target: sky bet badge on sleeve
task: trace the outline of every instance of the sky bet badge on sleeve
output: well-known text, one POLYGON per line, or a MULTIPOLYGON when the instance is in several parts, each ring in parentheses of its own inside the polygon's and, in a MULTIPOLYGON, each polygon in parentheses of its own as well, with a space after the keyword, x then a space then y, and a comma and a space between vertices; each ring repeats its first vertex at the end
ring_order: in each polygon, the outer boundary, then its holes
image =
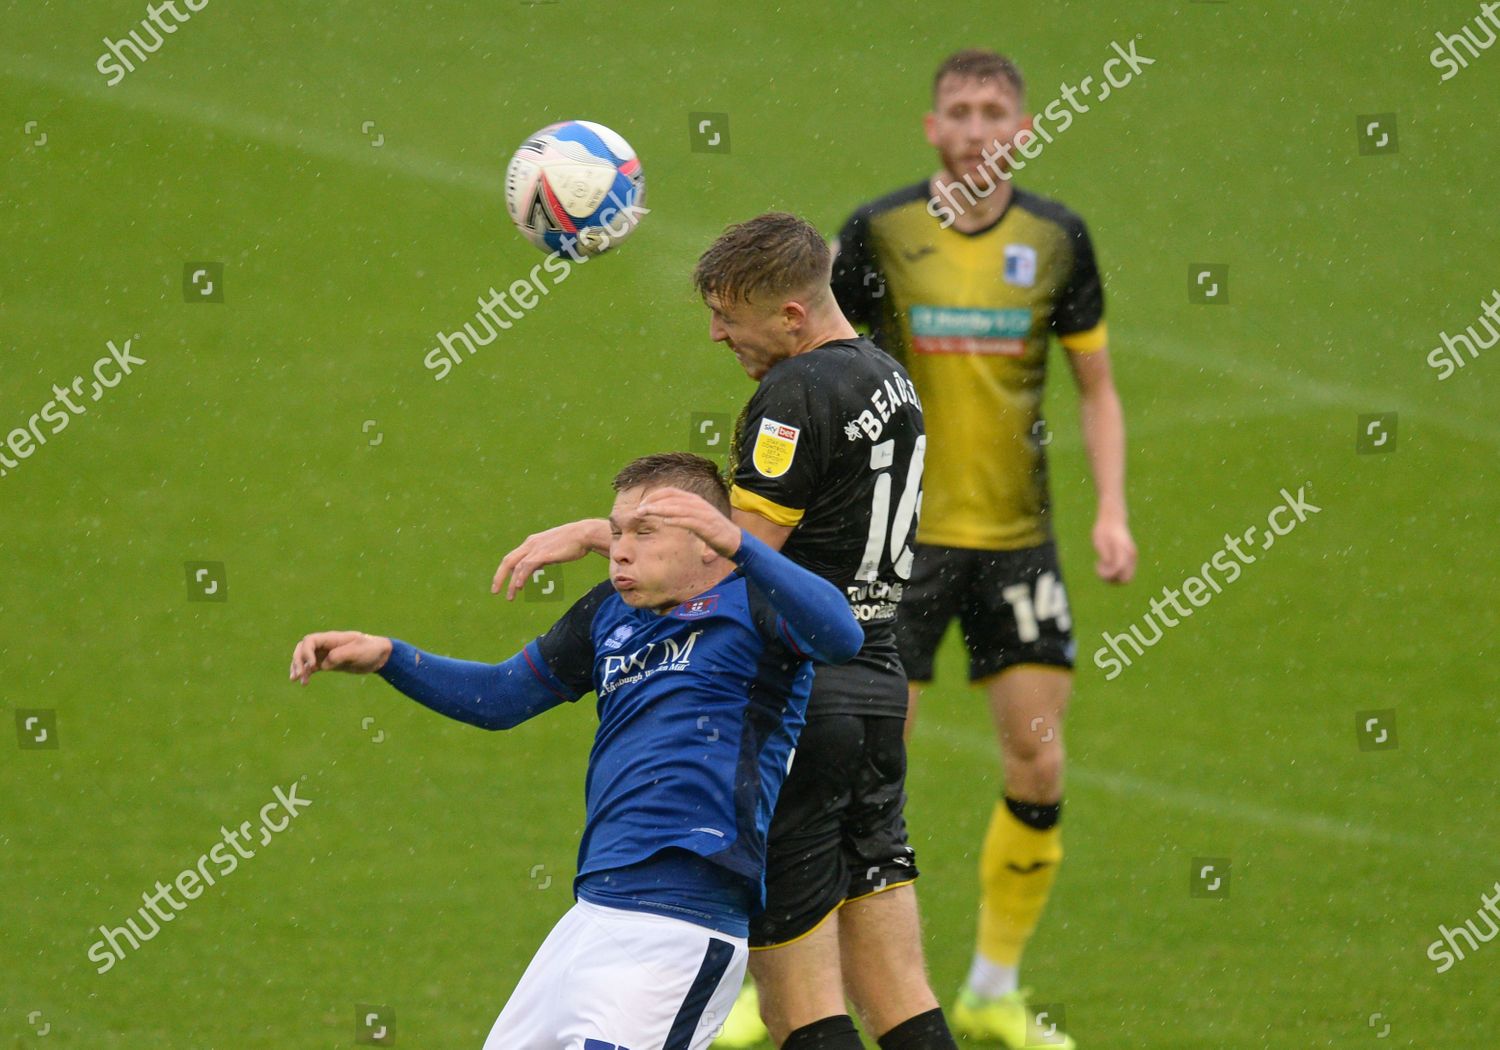
POLYGON ((783 476, 791 465, 800 433, 799 429, 765 417, 761 422, 752 458, 753 465, 760 474, 768 478, 777 478, 783 476))

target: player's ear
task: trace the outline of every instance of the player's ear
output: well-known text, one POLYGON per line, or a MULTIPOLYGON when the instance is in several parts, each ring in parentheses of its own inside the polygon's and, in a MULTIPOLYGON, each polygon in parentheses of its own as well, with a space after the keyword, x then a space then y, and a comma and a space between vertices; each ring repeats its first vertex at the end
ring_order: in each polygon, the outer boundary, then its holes
POLYGON ((807 322, 808 312, 806 305, 802 302, 794 299, 784 302, 781 309, 781 315, 783 326, 788 331, 798 330, 807 322))
POLYGON ((936 124, 937 118, 935 112, 927 112, 923 118, 923 123, 925 136, 930 145, 937 147, 938 143, 936 133, 936 124))

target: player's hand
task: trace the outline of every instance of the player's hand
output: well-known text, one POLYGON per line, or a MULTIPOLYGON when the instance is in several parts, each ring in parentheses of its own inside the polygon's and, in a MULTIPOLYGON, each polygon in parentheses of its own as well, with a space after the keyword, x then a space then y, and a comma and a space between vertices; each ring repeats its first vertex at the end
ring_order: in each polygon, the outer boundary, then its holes
POLYGON ((294 648, 289 677, 305 685, 312 674, 319 671, 340 671, 363 674, 378 671, 385 665, 392 651, 391 638, 350 631, 334 631, 308 634, 294 648))
POLYGON ((503 558, 492 581, 492 593, 499 593, 509 577, 509 585, 506 589, 506 600, 513 600, 535 572, 548 565, 574 561, 584 558, 592 551, 607 550, 609 545, 609 526, 603 519, 586 519, 558 526, 529 536, 503 558))
POLYGON ((742 541, 741 529, 701 496, 673 487, 663 487, 648 491, 636 510, 642 516, 654 516, 665 525, 685 528, 707 543, 722 557, 732 557, 738 550, 742 541))
POLYGON ((1137 549, 1125 522, 1117 519, 1102 518, 1095 524, 1092 535, 1093 542, 1098 558, 1096 569, 1098 575, 1107 582, 1121 584, 1129 582, 1134 576, 1137 563, 1137 549))

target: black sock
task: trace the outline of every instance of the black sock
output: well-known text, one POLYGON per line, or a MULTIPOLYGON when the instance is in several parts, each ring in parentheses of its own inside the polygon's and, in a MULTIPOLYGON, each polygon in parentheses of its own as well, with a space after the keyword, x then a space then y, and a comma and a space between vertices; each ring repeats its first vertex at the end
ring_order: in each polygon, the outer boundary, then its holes
POLYGON ((1038 831, 1046 831, 1058 824, 1060 817, 1061 803, 1047 805, 1023 802, 1014 799, 1006 795, 1004 800, 1009 811, 1022 823, 1038 831))
POLYGON ((956 1050, 956 1043, 947 1025, 941 1008, 934 1009, 912 1017, 891 1029, 878 1039, 878 1045, 884 1050, 956 1050))
POLYGON ((862 1050, 863 1046, 851 1017, 847 1014, 824 1018, 799 1028, 791 1033, 782 1045, 782 1050, 862 1050))

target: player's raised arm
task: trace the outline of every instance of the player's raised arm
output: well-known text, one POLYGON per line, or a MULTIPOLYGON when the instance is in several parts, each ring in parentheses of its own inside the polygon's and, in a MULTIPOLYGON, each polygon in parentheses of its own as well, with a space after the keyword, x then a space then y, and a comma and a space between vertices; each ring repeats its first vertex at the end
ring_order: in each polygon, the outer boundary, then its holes
POLYGON ((591 552, 608 556, 610 537, 609 523, 603 519, 584 519, 558 526, 532 535, 504 556, 492 581, 492 593, 499 593, 509 576, 509 585, 506 591, 506 600, 513 600, 534 572, 548 565, 579 560, 591 552))
POLYGON ((524 651, 506 661, 493 665, 426 654, 399 640, 353 632, 324 632, 307 635, 294 649, 290 678, 305 684, 316 671, 335 670, 361 674, 376 673, 408 697, 447 717, 490 730, 511 728, 560 703, 575 698, 549 673, 545 661, 524 651))
POLYGON ((663 524, 689 529, 721 555, 737 562, 749 580, 760 589, 797 636, 810 647, 810 656, 827 663, 843 663, 858 653, 865 637, 843 594, 833 584, 799 566, 719 512, 703 498, 676 488, 665 487, 649 491, 638 508, 639 514, 658 517, 663 524))

